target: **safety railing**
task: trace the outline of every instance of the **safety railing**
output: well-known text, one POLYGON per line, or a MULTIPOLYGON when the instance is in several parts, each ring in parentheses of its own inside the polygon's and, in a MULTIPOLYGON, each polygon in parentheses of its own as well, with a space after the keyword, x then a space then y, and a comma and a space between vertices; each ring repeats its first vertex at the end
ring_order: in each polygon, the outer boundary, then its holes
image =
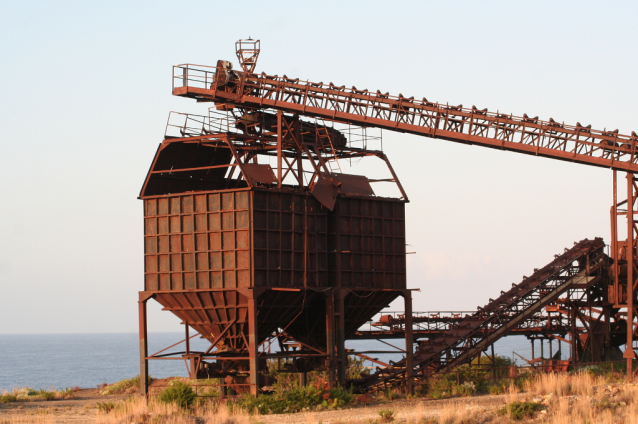
POLYGON ((172 88, 181 87, 193 87, 210 89, 213 82, 216 71, 216 67, 201 65, 187 64, 173 65, 173 71, 172 88))
POLYGON ((252 107, 272 107, 290 112, 322 117, 328 119, 447 139, 464 143, 475 144, 600 166, 619 170, 638 171, 638 134, 624 135, 615 130, 598 130, 579 124, 569 125, 550 119, 546 121, 533 117, 491 112, 486 109, 470 108, 421 100, 411 97, 397 96, 331 84, 313 83, 292 78, 250 73, 237 87, 241 92, 210 90, 215 68, 196 65, 179 65, 174 68, 173 85, 209 89, 210 93, 183 93, 179 95, 224 102, 230 95, 234 103, 252 107))

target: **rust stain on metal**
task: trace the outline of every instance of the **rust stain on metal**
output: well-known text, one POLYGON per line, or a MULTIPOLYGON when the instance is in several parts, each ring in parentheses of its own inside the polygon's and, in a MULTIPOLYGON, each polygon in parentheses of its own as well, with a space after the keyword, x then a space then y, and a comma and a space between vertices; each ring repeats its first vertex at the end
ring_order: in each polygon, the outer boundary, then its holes
MULTIPOLYGON (((602 359, 601 351, 634 341, 634 311, 638 274, 638 227, 634 218, 638 187, 633 172, 638 172, 637 136, 550 121, 439 103, 380 92, 254 73, 261 41, 249 39, 235 43, 241 70, 235 70, 229 61, 219 60, 216 66, 175 65, 172 94, 215 104, 206 115, 171 113, 165 137, 158 149, 139 196, 144 201, 145 285, 139 299, 141 371, 146 376, 148 359, 170 358, 188 361, 190 377, 223 378, 222 394, 248 391, 255 396, 267 381, 260 371, 266 359, 289 359, 286 371, 327 370, 330 384, 346 384, 347 338, 404 337, 406 358, 397 366, 386 366, 364 384, 376 390, 399 384, 408 390, 429 375, 470 360, 505 335, 518 332, 531 338, 571 342, 571 363, 602 359), (371 149, 367 129, 373 127, 614 169, 614 204, 611 210, 612 232, 611 259, 603 253, 603 240, 584 240, 539 271, 471 314, 412 314, 411 293, 406 284, 405 219, 406 194, 388 159, 380 149, 371 149), (146 339, 146 302, 152 297, 185 323, 186 351, 148 354, 146 339), (340 161, 355 161, 374 157, 384 164, 390 177, 379 179, 342 173, 340 161), (401 316, 384 315, 367 334, 360 328, 400 295, 406 310, 401 316), (212 344, 206 352, 190 352, 190 327, 212 344), (400 195, 387 198, 374 195, 373 183, 393 183, 400 195), (628 172, 626 200, 619 201, 616 179, 616 170, 628 172), (628 240, 619 240, 618 219, 627 217, 628 240), (415 355, 413 344, 420 336, 428 339, 420 341, 415 355), (335 123, 348 125, 340 131, 335 123)), ((633 363, 627 354, 627 370, 631 374, 633 363)), ((366 359, 365 352, 350 352, 366 359)))

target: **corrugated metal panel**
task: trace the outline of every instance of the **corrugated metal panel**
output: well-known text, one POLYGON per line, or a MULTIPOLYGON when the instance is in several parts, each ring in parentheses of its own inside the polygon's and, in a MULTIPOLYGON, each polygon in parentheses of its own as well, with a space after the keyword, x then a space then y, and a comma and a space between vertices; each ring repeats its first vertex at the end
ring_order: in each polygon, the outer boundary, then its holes
POLYGON ((181 290, 190 289, 251 287, 250 238, 250 192, 246 190, 197 194, 188 194, 166 197, 145 199, 145 262, 146 290, 181 290))
POLYGON ((390 200, 340 197, 331 213, 312 196, 268 190, 237 190, 145 199, 145 260, 146 290, 176 290, 249 287, 339 287, 397 289, 406 288, 405 263, 405 230, 404 203, 390 200), (251 214, 253 222, 251 235, 251 214))
POLYGON ((307 270, 305 283, 310 287, 322 287, 328 285, 327 276, 327 210, 321 206, 317 200, 307 195, 269 191, 254 191, 254 252, 255 286, 264 287, 291 287, 300 288, 304 287, 304 269, 307 270))
POLYGON ((375 288, 382 289, 399 289, 406 288, 405 239, 405 203, 383 199, 339 198, 334 211, 330 214, 329 227, 331 279, 340 281, 341 287, 375 288))

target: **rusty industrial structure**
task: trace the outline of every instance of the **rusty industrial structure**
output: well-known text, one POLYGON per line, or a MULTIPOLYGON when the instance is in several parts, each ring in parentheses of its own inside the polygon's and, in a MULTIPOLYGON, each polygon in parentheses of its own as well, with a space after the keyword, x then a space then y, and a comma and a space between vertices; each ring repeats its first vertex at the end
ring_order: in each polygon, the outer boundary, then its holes
MULTIPOLYGON (((628 375, 633 375, 638 228, 635 223, 638 163, 636 148, 638 136, 549 121, 442 104, 347 87, 254 73, 260 50, 259 40, 240 40, 235 44, 241 71, 221 59, 216 66, 175 65, 172 94, 214 104, 205 115, 170 113, 164 141, 160 144, 140 193, 144 203, 145 283, 139 297, 141 376, 147 376, 149 359, 177 359, 186 361, 191 378, 220 378, 223 391, 258 393, 268 382, 261 372, 269 359, 279 359, 284 371, 301 373, 316 370, 328 371, 330 384, 346 384, 348 354, 357 354, 381 365, 373 375, 357 384, 370 391, 400 384, 408 389, 419 381, 472 360, 508 334, 523 334, 533 339, 568 342, 573 363, 605 360, 617 355, 624 344, 628 375), (484 306, 470 313, 414 315, 406 278, 405 207, 408 197, 371 128, 403 132, 613 169, 612 241, 609 257, 602 239, 582 240, 484 306), (146 303, 151 297, 182 320, 185 328, 184 349, 171 351, 177 344, 149 356, 147 345, 146 303), (345 340, 404 338, 404 360, 390 365, 345 348, 345 340), (384 165, 386 175, 380 178, 344 173, 342 164, 365 159, 384 165), (399 315, 377 315, 396 298, 403 297, 405 310, 399 315), (211 343, 206 351, 191 351, 189 340, 198 335, 211 343), (627 172, 627 195, 619 194, 616 171, 627 172), (376 195, 377 184, 393 185, 394 196, 376 195), (627 218, 627 240, 619 240, 619 229, 627 218), (278 341, 280 350, 265 348, 278 341), (362 328, 376 318, 369 330, 362 328)), ((148 392, 147 378, 141 378, 143 392, 148 392)))

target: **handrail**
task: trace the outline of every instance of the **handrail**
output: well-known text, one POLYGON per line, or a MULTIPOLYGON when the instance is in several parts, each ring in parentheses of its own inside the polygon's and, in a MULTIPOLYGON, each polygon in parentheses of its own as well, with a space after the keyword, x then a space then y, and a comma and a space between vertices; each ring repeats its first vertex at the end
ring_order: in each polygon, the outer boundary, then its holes
POLYGON ((331 84, 316 83, 283 77, 252 73, 248 74, 236 73, 242 77, 234 87, 213 87, 214 72, 194 65, 180 65, 174 69, 173 94, 208 101, 252 107, 266 107, 307 116, 312 116, 364 126, 375 127, 468 144, 472 144, 631 172, 638 172, 638 134, 622 135, 618 131, 598 130, 578 124, 568 125, 550 119, 546 121, 524 115, 522 117, 479 109, 432 102, 426 99, 416 100, 412 97, 397 96, 331 84), (183 84, 174 84, 178 78, 183 84), (178 69, 182 74, 176 75, 178 69))

